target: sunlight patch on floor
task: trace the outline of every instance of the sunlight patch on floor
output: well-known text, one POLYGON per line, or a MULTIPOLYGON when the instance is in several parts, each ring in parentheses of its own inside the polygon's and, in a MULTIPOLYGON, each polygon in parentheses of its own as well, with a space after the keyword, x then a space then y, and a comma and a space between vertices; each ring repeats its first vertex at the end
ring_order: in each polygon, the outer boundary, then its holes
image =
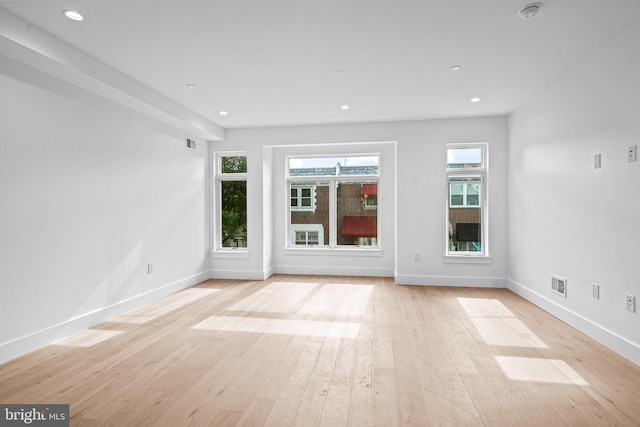
POLYGON ((360 323, 350 322, 340 322, 280 319, 246 317, 230 316, 212 316, 196 325, 191 328, 196 329, 218 331, 225 331, 292 335, 322 337, 349 338, 354 338, 358 337, 360 327, 360 323))
POLYGON ((503 372, 509 379, 517 381, 524 381, 585 386, 589 385, 582 377, 563 360, 553 359, 500 356, 494 356, 503 372))
POLYGON ((364 312, 373 290, 373 285, 330 284, 325 284, 299 311, 300 314, 322 315, 328 306, 332 308, 331 314, 338 316, 359 316, 364 312), (341 303, 335 307, 336 301, 341 303))
POLYGON ((54 343, 55 345, 87 348, 108 340, 122 333, 122 331, 92 329, 88 329, 61 340, 54 343))
POLYGON ((268 313, 287 313, 319 285, 316 283, 294 282, 273 282, 267 286, 228 308, 231 311, 256 311, 268 313))
POLYGON ((111 321, 116 322, 136 324, 143 324, 181 308, 188 304, 192 303, 211 295, 219 291, 219 289, 205 288, 190 288, 171 295, 142 308, 120 316, 111 321))
POLYGON ((483 298, 458 298, 459 302, 462 306, 484 341, 489 345, 519 347, 542 348, 548 348, 548 346, 520 320, 498 300, 483 298))

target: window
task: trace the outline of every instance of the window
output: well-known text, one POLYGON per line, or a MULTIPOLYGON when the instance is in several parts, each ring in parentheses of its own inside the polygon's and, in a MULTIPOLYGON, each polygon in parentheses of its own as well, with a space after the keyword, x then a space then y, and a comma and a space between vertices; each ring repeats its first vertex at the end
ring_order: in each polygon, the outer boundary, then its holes
POLYGON ((240 153, 217 153, 215 157, 215 165, 216 219, 215 231, 216 239, 216 249, 235 249, 247 247, 247 157, 240 153))
POLYGON ((315 211, 315 186, 302 186, 292 185, 291 190, 291 209, 301 211, 315 211))
POLYGON ((292 245, 299 246, 320 246, 324 244, 324 230, 322 224, 291 224, 291 231, 292 245))
POLYGON ((349 155, 343 156, 309 157, 287 157, 287 180, 289 199, 288 208, 288 216, 290 236, 287 240, 290 247, 314 246, 319 247, 378 247, 377 195, 379 174, 379 155, 349 155))
POLYGON ((486 195, 487 157, 487 144, 482 142, 477 144, 448 144, 447 149, 447 228, 447 255, 482 256, 488 256, 486 195))
POLYGON ((377 184, 362 184, 361 192, 364 209, 377 209, 377 184))
POLYGON ((452 178, 450 181, 450 208, 476 207, 480 206, 481 181, 476 178, 452 178))

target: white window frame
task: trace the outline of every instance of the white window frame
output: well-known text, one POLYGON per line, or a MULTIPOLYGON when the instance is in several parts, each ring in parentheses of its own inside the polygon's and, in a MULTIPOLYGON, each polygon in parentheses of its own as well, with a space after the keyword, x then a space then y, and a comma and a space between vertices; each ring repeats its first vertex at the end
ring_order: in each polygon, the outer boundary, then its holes
POLYGON ((489 144, 486 142, 480 142, 476 143, 450 143, 446 144, 446 153, 448 157, 449 149, 462 149, 481 148, 481 164, 478 166, 449 168, 447 158, 446 181, 447 189, 446 193, 445 236, 445 260, 452 262, 456 262, 462 258, 466 260, 473 259, 490 259, 489 252, 489 238, 488 225, 489 221, 488 198, 488 173, 489 169, 488 160, 488 148, 489 144), (480 208, 481 251, 452 251, 450 245, 450 232, 451 234, 449 211, 452 208, 480 208), (463 195, 464 206, 451 206, 451 180, 458 178, 480 178, 480 190, 479 205, 466 205, 466 184, 463 188, 463 195))
MULTIPOLYGON (((229 151, 227 152, 215 152, 213 156, 213 174, 214 178, 213 199, 214 211, 213 254, 237 253, 242 254, 247 254, 249 249, 249 240, 247 237, 247 247, 222 247, 222 240, 222 182, 227 181, 244 181, 248 183, 247 177, 249 173, 222 173, 222 157, 246 157, 248 162, 248 157, 246 151, 229 151)), ((249 236, 249 225, 247 220, 247 236, 249 236)), ((247 195, 247 212, 248 210, 248 193, 247 195)), ((247 194, 248 192, 248 184, 247 186, 247 194)))
POLYGON ((476 208, 481 207, 482 189, 482 185, 480 185, 479 192, 479 197, 478 204, 472 205, 468 203, 468 186, 478 184, 474 182, 460 182, 462 183, 454 182, 450 182, 449 195, 449 207, 454 209, 459 208, 476 208), (451 195, 452 197, 451 188, 452 185, 462 185, 463 189, 463 195, 462 193, 463 201, 463 205, 453 205, 451 201, 451 195))
MULTIPOLYGON (((287 208, 285 217, 287 222, 286 250, 293 250, 336 249, 348 251, 361 250, 381 250, 380 228, 381 220, 378 212, 377 229, 377 237, 376 245, 338 245, 337 214, 337 188, 339 183, 375 183, 379 189, 382 172, 382 153, 368 153, 350 152, 337 154, 331 153, 321 153, 310 155, 285 155, 285 177, 287 198, 286 203, 287 208), (291 212, 298 210, 290 208, 291 189, 297 186, 304 187, 309 181, 327 183, 329 188, 329 241, 320 246, 295 245, 295 236, 292 236, 292 229, 298 229, 302 224, 291 224, 291 212), (341 175, 338 167, 335 175, 290 176, 289 171, 290 159, 311 158, 356 157, 374 157, 378 157, 378 175, 341 175)), ((315 200, 315 187, 314 189, 314 198, 315 200)), ((314 200, 314 208, 316 208, 314 200)))
POLYGON ((296 232, 303 232, 307 233, 307 243, 308 241, 308 232, 318 232, 318 242, 317 246, 324 246, 324 228, 322 224, 291 224, 290 229, 291 247, 312 247, 316 245, 299 245, 296 244, 296 232))
POLYGON ((378 206, 377 200, 377 196, 375 197, 363 197, 363 208, 366 210, 377 210, 378 206))
MULTIPOLYGON (((297 211, 306 211, 315 212, 316 208, 316 185, 292 185, 290 188, 290 192, 295 189, 297 192, 296 200, 298 201, 298 205, 294 207, 292 205, 290 209, 297 211), (303 198, 301 194, 303 189, 310 189, 311 196, 311 206, 302 206, 302 202, 303 198)), ((290 201, 292 198, 290 194, 290 201)))

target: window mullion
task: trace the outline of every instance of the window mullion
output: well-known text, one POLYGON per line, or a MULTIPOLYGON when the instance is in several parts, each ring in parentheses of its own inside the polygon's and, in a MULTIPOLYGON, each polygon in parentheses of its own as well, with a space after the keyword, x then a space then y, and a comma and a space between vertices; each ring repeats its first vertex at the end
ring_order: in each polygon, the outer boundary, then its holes
POLYGON ((335 178, 329 180, 330 191, 329 192, 329 246, 334 249, 337 245, 337 182, 335 178))

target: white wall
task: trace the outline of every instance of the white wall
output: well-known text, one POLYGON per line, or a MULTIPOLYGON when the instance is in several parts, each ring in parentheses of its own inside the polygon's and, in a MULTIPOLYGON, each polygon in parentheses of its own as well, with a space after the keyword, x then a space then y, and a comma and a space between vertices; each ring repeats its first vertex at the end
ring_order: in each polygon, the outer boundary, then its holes
POLYGON ((210 151, 246 150, 248 154, 249 258, 212 258, 212 276, 217 277, 242 277, 259 279, 275 272, 289 273, 306 272, 313 274, 344 274, 395 275, 396 283, 483 286, 505 286, 507 269, 506 232, 506 117, 469 119, 431 120, 314 126, 298 126, 227 130, 225 141, 210 143, 210 151), (396 189, 394 194, 387 192, 388 199, 379 200, 381 217, 383 221, 382 257, 340 256, 309 256, 293 255, 284 250, 284 242, 279 231, 284 231, 284 209, 277 209, 284 204, 278 200, 284 196, 283 156, 297 145, 385 142, 394 142, 380 145, 387 153, 383 160, 392 157, 391 168, 383 167, 383 179, 393 178, 394 182, 388 184, 396 189), (491 262, 487 264, 445 264, 445 209, 447 196, 446 175, 446 142, 490 142, 490 218, 491 262), (272 231, 264 218, 273 218, 272 231), (272 163, 274 175, 269 175, 269 167, 272 163), (420 261, 414 262, 414 254, 419 254, 420 261), (271 186, 265 179, 274 180, 271 186), (392 172, 394 177, 384 176, 392 172))
POLYGON ((196 152, 184 150, 184 134, 151 120, 29 68, 25 67, 13 77, 0 74, 0 201, 0 362, 6 360, 207 278, 208 272, 205 190, 207 147, 203 140, 196 152), (147 274, 147 263, 154 263, 154 273, 147 274))
POLYGON ((640 257, 640 199, 638 195, 640 183, 640 162, 627 163, 626 151, 629 145, 640 144, 640 65, 637 52, 640 41, 640 26, 636 25, 615 38, 564 74, 560 81, 509 117, 509 287, 564 320, 640 364, 640 314, 625 311, 625 294, 633 294, 640 299, 640 283, 637 268, 640 257), (556 296, 549 291, 551 272, 568 278, 568 294, 566 300, 556 296), (593 169, 593 155, 602 153, 602 169, 593 169), (591 297, 592 283, 600 284, 600 300, 591 297))

